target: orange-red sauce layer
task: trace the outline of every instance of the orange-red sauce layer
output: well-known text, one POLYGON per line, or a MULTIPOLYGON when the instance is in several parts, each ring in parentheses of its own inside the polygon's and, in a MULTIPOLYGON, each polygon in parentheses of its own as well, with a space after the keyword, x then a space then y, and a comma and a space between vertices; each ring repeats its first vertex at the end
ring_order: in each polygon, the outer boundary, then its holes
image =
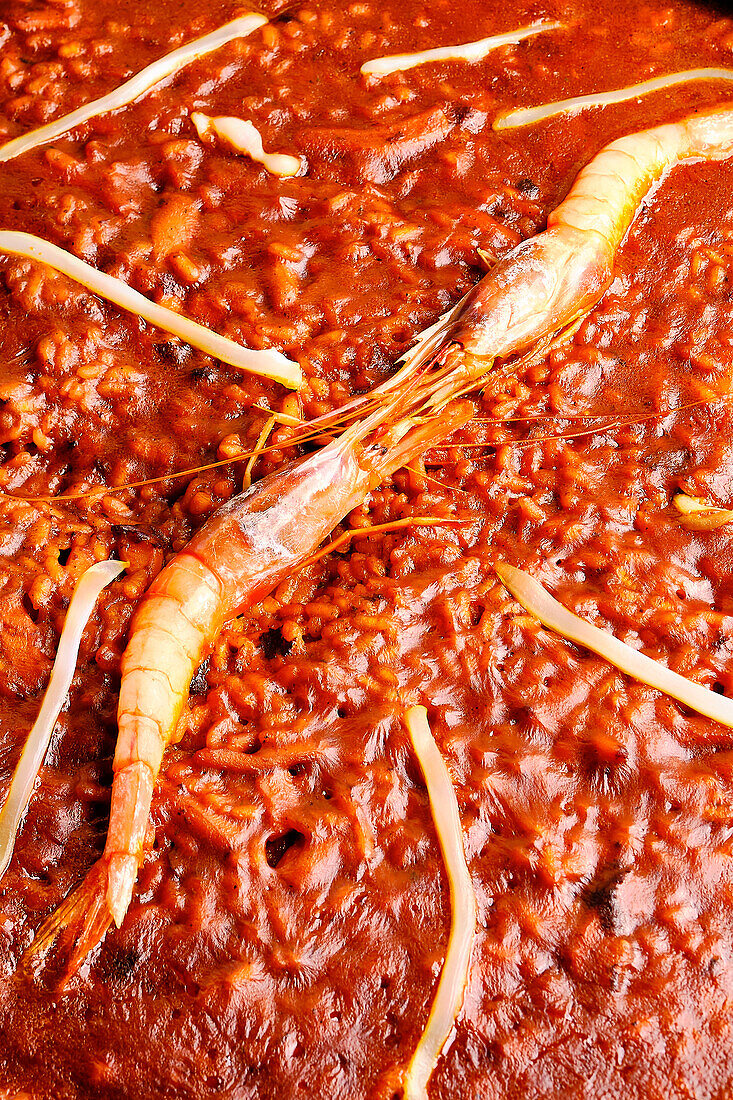
MULTIPOLYGON (((293 413, 298 401, 277 386, 239 374, 107 305, 61 276, 18 258, 0 262, 0 597, 0 790, 3 794, 47 681, 65 609, 77 577, 95 558, 115 554, 131 567, 104 595, 85 635, 77 674, 0 893, 0 1088, 46 1100, 392 1098, 426 1020, 448 939, 448 888, 422 780, 399 720, 404 705, 423 701, 455 780, 480 919, 469 984, 456 1035, 430 1082, 431 1098, 726 1097, 733 1089, 733 736, 540 628, 509 599, 491 569, 499 557, 541 573, 564 603, 721 693, 733 691, 733 533, 685 531, 669 501, 679 489, 728 506, 733 498, 733 163, 675 169, 638 217, 619 255, 612 287, 569 344, 526 371, 500 370, 476 401, 477 421, 415 468, 399 472, 346 522, 352 526, 429 513, 473 520, 464 528, 416 529, 363 540, 298 572, 252 613, 226 627, 194 679, 178 746, 167 753, 152 807, 155 829, 128 917, 60 994, 52 965, 35 981, 15 969, 37 929, 100 854, 106 830, 120 660, 132 611, 151 579, 219 504, 240 489, 244 462, 183 478, 174 473, 252 446, 265 423, 256 403, 293 413), (16 499, 108 486, 110 493, 51 503, 16 499), (168 481, 117 492, 118 486, 168 474, 168 481)), ((273 345, 299 360, 307 377, 299 407, 310 418, 385 378, 409 340, 483 273, 477 247, 499 256, 541 227, 580 167, 609 139, 731 97, 730 85, 701 84, 499 135, 490 126, 498 110, 620 86, 676 69, 733 64, 733 19, 693 0, 578 0, 493 4, 480 0, 299 0, 265 5, 271 24, 193 64, 130 107, 0 167, 0 227, 38 233, 151 296, 251 346, 273 345), (366 83, 358 69, 368 58, 475 39, 547 16, 568 25, 468 65, 451 61, 366 83), (197 141, 192 110, 252 120, 270 149, 305 157, 306 175, 281 181, 244 157, 197 141), (440 140, 420 143, 439 112, 440 140)), ((153 59, 233 17, 236 5, 185 0, 5 0, 0 6, 0 133, 9 139, 110 90, 153 59)), ((278 428, 256 477, 294 457, 289 428, 278 428)))

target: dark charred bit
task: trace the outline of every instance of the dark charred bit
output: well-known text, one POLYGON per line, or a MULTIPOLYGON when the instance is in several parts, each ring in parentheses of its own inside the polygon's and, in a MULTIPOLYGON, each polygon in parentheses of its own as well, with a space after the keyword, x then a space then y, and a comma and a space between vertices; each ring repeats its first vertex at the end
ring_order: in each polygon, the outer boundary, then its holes
POLYGON ((190 358, 192 351, 190 345, 174 340, 169 340, 155 345, 155 350, 157 355, 161 361, 176 365, 182 365, 190 358))
POLYGON ((152 529, 145 530, 141 527, 125 524, 113 524, 110 529, 114 539, 113 554, 125 560, 129 547, 147 545, 160 549, 165 549, 166 541, 162 534, 152 529))
POLYGON ((632 869, 630 866, 621 868, 613 864, 600 869, 582 891, 582 899, 586 906, 598 914, 603 929, 607 932, 613 933, 618 914, 618 907, 615 897, 615 892, 624 879, 632 869))
POLYGON ((287 656, 293 645, 292 641, 287 641, 282 634, 281 628, 277 627, 273 627, 263 633, 260 640, 264 657, 269 660, 277 656, 287 656))
POLYGON ((539 188, 529 177, 518 180, 515 186, 518 191, 531 197, 537 197, 539 194, 539 188))
POLYGON ((206 657, 198 667, 191 682, 189 693, 192 695, 200 695, 205 694, 208 690, 207 674, 209 669, 210 657, 206 657))
POLYGON ((139 963, 140 957, 137 951, 132 948, 128 949, 115 949, 104 952, 101 962, 101 967, 107 980, 114 984, 125 983, 130 979, 139 963))
POLYGON ((208 365, 205 366, 193 368, 190 373, 190 377, 192 381, 211 381, 214 376, 214 371, 212 366, 208 365))

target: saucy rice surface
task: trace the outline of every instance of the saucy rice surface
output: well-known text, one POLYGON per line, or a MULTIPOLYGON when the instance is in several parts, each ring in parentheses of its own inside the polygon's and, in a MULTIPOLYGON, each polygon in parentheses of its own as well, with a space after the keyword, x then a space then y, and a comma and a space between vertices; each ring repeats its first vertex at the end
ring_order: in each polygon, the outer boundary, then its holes
MULTIPOLYGON (((733 64, 733 17, 692 0, 570 0, 557 4, 405 0, 264 4, 269 24, 186 67, 132 105, 0 166, 0 228, 37 233, 157 300, 251 347, 274 346, 301 363, 306 379, 297 396, 211 359, 34 262, 0 258, 0 795, 4 793, 41 699, 74 583, 91 562, 114 555, 131 565, 103 595, 85 633, 76 676, 0 892, 0 1089, 44 1100, 310 1097, 391 1099, 424 1027, 445 953, 450 917, 446 878, 422 778, 400 720, 405 705, 424 702, 456 787, 479 919, 468 988, 454 1039, 431 1078, 430 1097, 725 1097, 733 1088, 733 811, 732 734, 540 628, 500 586, 492 566, 502 559, 538 574, 567 606, 708 688, 733 693, 732 530, 686 531, 670 501, 679 490, 728 506, 733 498, 733 162, 675 168, 644 205, 618 255, 612 287, 569 342, 529 368, 499 367, 479 395, 472 424, 375 491, 344 528, 427 514, 470 522, 364 538, 295 573, 251 613, 228 624, 195 677, 176 746, 167 751, 153 803, 154 832, 127 918, 59 994, 53 969, 35 981, 15 970, 38 928, 101 854, 107 820, 120 664, 132 612, 151 580, 220 504, 240 490, 246 462, 175 476, 255 446, 270 409, 312 418, 386 378, 408 343, 484 273, 479 248, 498 258, 542 227, 580 169, 608 140, 733 98, 733 85, 706 81, 513 131, 491 130, 498 111, 636 83, 663 72, 733 64), (445 61, 374 81, 358 71, 369 58, 481 38, 544 18, 564 25, 471 63, 445 61), (280 180, 246 157, 198 140, 190 111, 249 118, 269 150, 301 156, 305 174, 280 180), (26 501, 104 489, 74 500, 26 501)), ((241 13, 233 4, 167 0, 4 0, 0 5, 0 136, 8 141, 112 89, 155 59, 241 13)), ((289 427, 276 428, 256 478, 296 457, 289 427)))

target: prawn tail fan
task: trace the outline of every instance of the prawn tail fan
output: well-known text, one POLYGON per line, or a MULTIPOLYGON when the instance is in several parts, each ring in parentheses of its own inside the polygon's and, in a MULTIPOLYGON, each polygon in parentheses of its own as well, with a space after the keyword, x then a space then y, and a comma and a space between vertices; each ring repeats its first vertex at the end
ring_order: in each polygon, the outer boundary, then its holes
POLYGON ((101 860, 94 864, 83 881, 42 924, 35 938, 22 957, 21 968, 27 974, 36 974, 45 964, 50 951, 55 948, 55 963, 61 967, 61 988, 76 973, 91 951, 100 944, 112 922, 106 898, 107 876, 107 865, 101 860))

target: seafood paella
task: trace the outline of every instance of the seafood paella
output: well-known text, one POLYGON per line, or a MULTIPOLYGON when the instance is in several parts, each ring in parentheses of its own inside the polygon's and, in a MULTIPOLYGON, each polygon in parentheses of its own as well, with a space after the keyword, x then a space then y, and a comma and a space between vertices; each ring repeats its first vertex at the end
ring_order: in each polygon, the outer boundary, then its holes
POLYGON ((21 1100, 175 1100, 534 1098, 720 1098, 733 1089, 733 12, 713 0, 434 0, 273 0, 258 7, 184 0, 2 0, 0 21, 0 1097, 21 1100))

